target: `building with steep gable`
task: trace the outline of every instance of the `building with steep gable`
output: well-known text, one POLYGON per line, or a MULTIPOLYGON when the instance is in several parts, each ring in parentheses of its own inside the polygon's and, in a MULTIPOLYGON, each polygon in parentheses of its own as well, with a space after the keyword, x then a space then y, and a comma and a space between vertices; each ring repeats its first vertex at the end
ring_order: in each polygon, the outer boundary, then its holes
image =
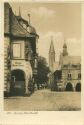
POLYGON ((28 85, 31 78, 34 83, 35 81, 35 77, 37 70, 36 72, 37 66, 37 52, 36 48, 39 36, 38 35, 36 32, 35 28, 30 25, 26 20, 22 18, 20 10, 19 11, 19 15, 17 16, 14 14, 12 9, 9 3, 4 3, 4 92, 10 93, 14 88, 15 86, 19 88, 19 87, 23 86, 22 88, 25 94, 29 93, 28 92, 28 85), (28 30, 29 28, 29 32, 28 30))

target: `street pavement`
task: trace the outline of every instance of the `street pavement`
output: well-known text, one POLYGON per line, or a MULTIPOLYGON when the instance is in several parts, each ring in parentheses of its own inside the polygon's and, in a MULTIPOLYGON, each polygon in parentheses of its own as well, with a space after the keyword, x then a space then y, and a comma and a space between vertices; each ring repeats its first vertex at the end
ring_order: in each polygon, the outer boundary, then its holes
POLYGON ((17 96, 9 97, 4 99, 4 110, 7 111, 68 111, 81 110, 81 93, 79 92, 53 92, 47 89, 42 89, 44 90, 38 90, 33 93, 30 97, 17 96))

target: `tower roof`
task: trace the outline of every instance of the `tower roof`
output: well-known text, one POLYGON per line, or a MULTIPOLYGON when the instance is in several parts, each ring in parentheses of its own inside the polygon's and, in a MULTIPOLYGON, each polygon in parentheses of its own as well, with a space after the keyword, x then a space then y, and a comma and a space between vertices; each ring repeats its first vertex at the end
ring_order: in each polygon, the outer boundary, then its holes
POLYGON ((51 40, 50 48, 49 51, 51 52, 55 52, 53 42, 53 40, 51 40))
POLYGON ((66 43, 64 43, 63 48, 63 56, 67 56, 68 54, 67 50, 67 46, 66 43))
POLYGON ((64 42, 63 48, 67 48, 66 42, 65 44, 64 42))

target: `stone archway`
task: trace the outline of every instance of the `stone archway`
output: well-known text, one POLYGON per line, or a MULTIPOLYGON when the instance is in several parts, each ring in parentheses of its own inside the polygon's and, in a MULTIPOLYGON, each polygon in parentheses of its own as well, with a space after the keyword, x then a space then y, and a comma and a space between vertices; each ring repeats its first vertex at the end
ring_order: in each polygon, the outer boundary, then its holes
POLYGON ((81 83, 77 83, 76 86, 76 91, 79 91, 80 93, 81 89, 81 83))
POLYGON ((25 74, 23 70, 17 69, 16 70, 12 70, 11 73, 11 80, 10 93, 12 95, 24 95, 25 91, 25 74))
POLYGON ((67 83, 65 90, 68 91, 73 91, 73 87, 71 83, 69 83, 71 82, 67 83))

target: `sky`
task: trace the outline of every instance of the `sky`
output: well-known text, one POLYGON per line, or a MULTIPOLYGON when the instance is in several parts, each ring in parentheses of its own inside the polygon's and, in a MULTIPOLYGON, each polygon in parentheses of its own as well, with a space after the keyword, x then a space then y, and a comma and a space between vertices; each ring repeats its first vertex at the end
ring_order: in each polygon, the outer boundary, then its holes
POLYGON ((37 2, 39 3, 31 2, 28 3, 22 2, 23 3, 19 2, 20 3, 14 2, 16 3, 10 3, 10 4, 12 8, 14 13, 17 15, 19 14, 19 8, 20 6, 21 15, 24 19, 28 20, 28 14, 30 14, 30 21, 31 25, 35 27, 36 31, 39 36, 37 47, 38 47, 38 51, 39 55, 40 55, 46 58, 47 62, 48 62, 50 44, 51 42, 51 37, 53 38, 53 42, 55 51, 55 60, 58 61, 59 59, 60 52, 62 52, 62 50, 64 42, 66 42, 69 54, 75 56, 80 56, 81 54, 81 40, 80 42, 81 36, 81 5, 78 3, 45 3, 37 2))

